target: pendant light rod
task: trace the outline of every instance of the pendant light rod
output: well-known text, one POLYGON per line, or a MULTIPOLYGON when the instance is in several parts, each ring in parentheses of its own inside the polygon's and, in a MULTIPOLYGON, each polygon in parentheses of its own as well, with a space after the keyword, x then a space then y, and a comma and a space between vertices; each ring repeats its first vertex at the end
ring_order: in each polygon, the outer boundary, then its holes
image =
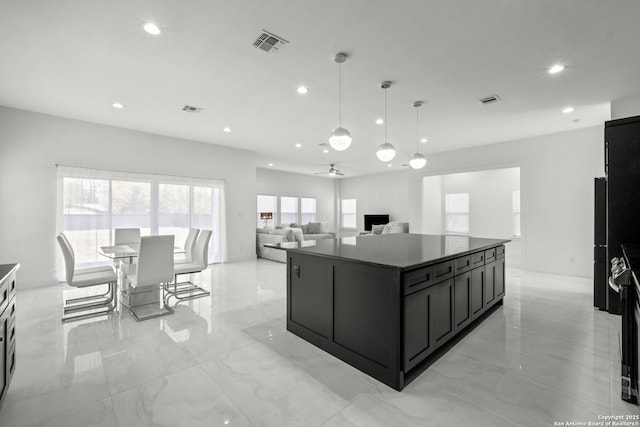
POLYGON ((380 88, 384 89, 385 95, 385 109, 384 113, 385 135, 384 142, 377 148, 376 155, 380 161, 388 162, 394 158, 396 154, 395 148, 392 144, 388 142, 388 131, 387 108, 387 90, 391 85, 391 81, 383 81, 380 88))
POLYGON ((390 81, 383 81, 380 87, 384 89, 385 96, 384 115, 385 133, 384 142, 386 143, 388 139, 387 134, 388 136, 388 132, 387 125, 388 127, 387 112, 387 89, 392 86, 390 81))
POLYGON ((423 101, 415 101, 412 106, 416 108, 416 141, 417 151, 419 154, 419 139, 420 141, 419 132, 419 108, 423 105, 423 101))
POLYGON ((341 52, 335 55, 334 60, 339 66, 339 126, 333 130, 329 140, 329 142, 332 148, 337 151, 342 151, 347 149, 350 145, 352 141, 352 138, 349 131, 342 127, 341 121, 342 109, 342 95, 341 97, 342 87, 341 64, 346 61, 347 55, 341 52))
POLYGON ((423 101, 415 101, 412 106, 416 108, 416 144, 417 148, 416 153, 410 156, 409 163, 410 167, 417 170, 422 168, 426 165, 427 161, 426 157, 420 153, 419 148, 420 133, 419 132, 419 108, 423 105, 423 101))
POLYGON ((346 62, 347 57, 346 53, 341 52, 337 54, 336 54, 334 58, 335 62, 339 64, 339 127, 343 127, 341 125, 341 117, 342 107, 341 108, 342 101, 341 103, 342 97, 341 98, 342 88, 342 79, 341 74, 342 76, 341 69, 342 63, 346 62))

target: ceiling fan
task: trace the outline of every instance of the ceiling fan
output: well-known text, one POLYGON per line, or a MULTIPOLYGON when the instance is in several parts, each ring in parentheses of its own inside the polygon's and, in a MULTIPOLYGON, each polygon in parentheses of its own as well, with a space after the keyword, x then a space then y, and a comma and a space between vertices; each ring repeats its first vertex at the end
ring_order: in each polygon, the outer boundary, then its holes
POLYGON ((344 174, 340 172, 340 170, 334 168, 335 164, 330 164, 330 167, 328 171, 327 172, 323 172, 315 173, 316 174, 328 174, 331 176, 337 176, 335 175, 343 176, 344 174))

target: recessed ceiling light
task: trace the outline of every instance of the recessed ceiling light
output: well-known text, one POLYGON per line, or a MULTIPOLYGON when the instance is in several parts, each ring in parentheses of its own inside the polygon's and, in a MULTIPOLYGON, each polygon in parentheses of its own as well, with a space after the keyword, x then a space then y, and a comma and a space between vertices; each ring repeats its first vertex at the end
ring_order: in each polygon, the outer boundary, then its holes
POLYGON ((273 163, 269 163, 268 166, 272 167, 275 165, 273 163))
POLYGON ((300 94, 304 94, 308 93, 308 88, 304 86, 301 86, 297 88, 297 93, 300 94))
POLYGON ((160 28, 156 25, 153 23, 147 22, 149 23, 145 23, 143 27, 146 32, 153 35, 159 35, 161 32, 160 28))
POLYGON ((329 153, 329 150, 327 149, 323 149, 323 153, 325 154, 329 153))
POLYGON ((384 123, 384 120, 380 118, 379 118, 374 122, 379 125, 380 125, 384 123))
POLYGON ((231 132, 231 128, 227 127, 226 126, 223 130, 224 132, 229 133, 231 132))
POLYGON ((116 102, 112 104, 112 107, 118 109, 123 109, 124 107, 124 105, 122 103, 116 102))
POLYGON ((574 108, 569 106, 569 107, 564 108, 562 111, 565 115, 566 114, 570 113, 574 111, 574 108))
POLYGON ((556 74, 561 72, 566 68, 562 65, 560 64, 556 64, 549 68, 548 73, 551 74, 556 74))
POLYGON ((298 143, 296 143, 295 146, 297 148, 301 148, 302 146, 302 144, 298 143))
POLYGON ((419 141, 422 143, 426 143, 428 141, 427 138, 423 138, 419 141))
POLYGON ((391 167, 394 165, 391 164, 387 164, 387 167, 391 167))

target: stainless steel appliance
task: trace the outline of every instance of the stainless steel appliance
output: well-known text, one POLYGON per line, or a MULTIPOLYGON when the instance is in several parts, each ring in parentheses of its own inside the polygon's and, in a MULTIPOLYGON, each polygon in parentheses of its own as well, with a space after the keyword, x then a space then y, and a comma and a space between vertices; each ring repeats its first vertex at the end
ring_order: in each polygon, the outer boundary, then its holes
POLYGON ((636 276, 633 272, 631 267, 632 263, 640 268, 640 246, 632 245, 623 245, 623 251, 625 258, 611 258, 611 275, 609 279, 609 287, 619 295, 619 310, 622 316, 620 347, 621 361, 621 399, 633 403, 638 403, 638 325, 637 318, 640 314, 638 306, 638 296, 640 292, 640 287, 636 276))

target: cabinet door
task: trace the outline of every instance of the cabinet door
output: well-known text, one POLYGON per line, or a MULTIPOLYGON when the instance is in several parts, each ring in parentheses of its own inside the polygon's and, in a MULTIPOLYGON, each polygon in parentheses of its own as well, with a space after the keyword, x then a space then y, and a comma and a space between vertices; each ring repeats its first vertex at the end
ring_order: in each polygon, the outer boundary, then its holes
POLYGON ((290 320, 299 324, 323 337, 328 338, 331 331, 332 313, 330 293, 331 285, 330 276, 331 270, 323 263, 314 262, 313 257, 295 255, 287 265, 289 269, 290 286, 289 291, 290 304, 289 311, 290 320))
POLYGON ((485 268, 486 267, 482 266, 471 271, 471 308, 472 318, 479 316, 484 310, 484 300, 485 278, 485 268))
POLYGON ((405 297, 404 324, 404 368, 405 372, 412 368, 426 357, 431 352, 430 317, 432 300, 429 287, 405 297))
POLYGON ((453 278, 428 288, 431 294, 432 304, 430 312, 431 315, 429 320, 432 326, 433 347, 436 348, 448 340, 454 332, 453 305, 453 286, 454 280, 453 278))
POLYGON ((454 282, 454 315, 456 331, 465 327, 471 320, 470 296, 471 292, 472 272, 469 271, 455 277, 454 282))
POLYGON ((505 259, 501 258, 496 261, 495 278, 495 297, 500 297, 504 296, 505 292, 505 259))
POLYGON ((496 266, 496 262, 492 262, 485 265, 485 279, 484 300, 485 306, 493 302, 495 295, 495 288, 496 266))
POLYGON ((8 380, 7 373, 8 372, 7 365, 8 361, 6 357, 9 343, 8 340, 8 334, 9 318, 7 314, 9 310, 5 310, 5 312, 0 315, 0 400, 7 389, 8 383, 7 385, 8 380))

